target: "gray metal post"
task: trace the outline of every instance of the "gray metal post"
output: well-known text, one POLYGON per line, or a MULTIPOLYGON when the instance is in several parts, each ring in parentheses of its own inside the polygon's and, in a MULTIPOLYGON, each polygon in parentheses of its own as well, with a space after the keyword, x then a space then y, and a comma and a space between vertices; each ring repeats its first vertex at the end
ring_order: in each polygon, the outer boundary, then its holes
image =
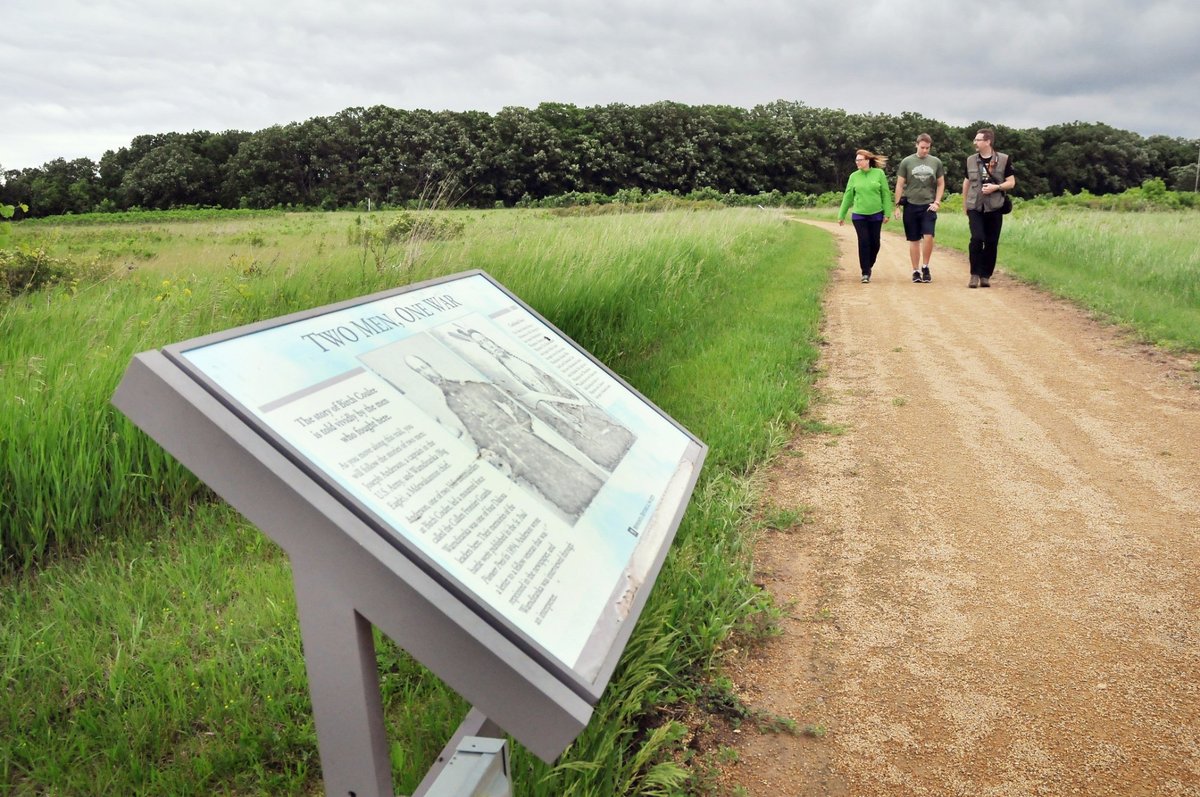
POLYGON ((321 572, 302 561, 293 561, 293 577, 324 782, 326 797, 394 797, 389 755, 371 624, 353 609, 353 605, 321 578, 321 572))

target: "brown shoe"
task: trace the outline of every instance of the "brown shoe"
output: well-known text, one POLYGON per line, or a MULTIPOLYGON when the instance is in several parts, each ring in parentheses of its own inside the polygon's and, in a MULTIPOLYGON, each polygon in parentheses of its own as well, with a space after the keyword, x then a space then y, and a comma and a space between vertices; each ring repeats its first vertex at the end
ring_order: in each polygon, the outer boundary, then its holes
POLYGON ((990 288, 990 282, 988 277, 981 277, 979 283, 980 281, 979 287, 984 288, 990 288))
POLYGON ((980 276, 973 274, 970 277, 970 279, 968 287, 973 289, 979 287, 980 283, 980 276))

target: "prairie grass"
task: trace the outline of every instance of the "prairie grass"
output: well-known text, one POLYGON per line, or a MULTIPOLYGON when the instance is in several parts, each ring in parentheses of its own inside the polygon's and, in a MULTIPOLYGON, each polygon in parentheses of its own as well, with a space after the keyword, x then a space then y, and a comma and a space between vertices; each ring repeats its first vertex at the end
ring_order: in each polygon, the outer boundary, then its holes
POLYGON ((293 793, 312 777, 315 761, 299 638, 286 559, 271 543, 220 505, 211 505, 156 524, 124 529, 120 538, 95 540, 88 556, 44 568, 29 580, 4 586, 5 612, 0 617, 5 698, 0 709, 0 781, 6 794, 190 794, 247 789, 259 793, 293 793))
MULTIPOLYGON (((470 212, 462 238, 421 244, 393 267, 379 269, 352 245, 354 225, 375 223, 350 213, 164 221, 144 228, 38 225, 15 233, 81 260, 107 257, 115 275, 97 283, 62 286, 0 305, 0 516, 7 562, 0 588, 0 792, 8 794, 319 794, 320 774, 287 558, 113 410, 107 401, 133 353, 192 336, 449 272, 483 267, 709 444, 711 453, 663 573, 589 726, 554 767, 516 749, 513 762, 517 795, 679 794, 689 778, 680 706, 697 697, 732 633, 763 633, 773 609, 747 576, 756 496, 752 473, 774 454, 807 404, 820 301, 835 250, 827 236, 766 211, 729 210, 560 219, 539 211, 470 212)), ((467 709, 462 700, 395 646, 380 639, 379 666, 397 791, 410 793, 467 709)))
POLYGON ((394 285, 394 276, 367 270, 296 261, 275 269, 228 260, 225 251, 212 252, 202 235, 191 242, 196 255, 185 272, 179 264, 179 236, 163 236, 150 267, 91 283, 70 283, 0 303, 0 566, 28 567, 52 551, 67 550, 83 541, 98 526, 115 521, 139 507, 173 510, 207 494, 205 489, 107 403, 133 353, 177 340, 394 285))
MULTIPOLYGON (((1052 207, 1040 208, 1025 207, 1005 218, 999 252, 999 268, 1087 308, 1107 321, 1127 326, 1147 341, 1173 349, 1200 352, 1200 213, 1186 211, 1120 213, 1052 207)), ((966 251, 969 235, 963 214, 954 214, 952 219, 939 218, 938 241, 966 251)))

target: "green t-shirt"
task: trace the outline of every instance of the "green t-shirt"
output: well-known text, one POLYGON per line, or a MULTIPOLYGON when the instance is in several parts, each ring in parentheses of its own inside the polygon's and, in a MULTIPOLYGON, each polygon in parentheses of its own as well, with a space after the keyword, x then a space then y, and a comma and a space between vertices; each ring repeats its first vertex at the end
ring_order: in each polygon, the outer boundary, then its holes
POLYGON ((903 194, 909 203, 918 205, 931 204, 936 196, 937 179, 945 174, 944 167, 940 159, 931 155, 922 158, 914 153, 905 157, 900 163, 897 169, 897 178, 903 177, 906 181, 903 194))

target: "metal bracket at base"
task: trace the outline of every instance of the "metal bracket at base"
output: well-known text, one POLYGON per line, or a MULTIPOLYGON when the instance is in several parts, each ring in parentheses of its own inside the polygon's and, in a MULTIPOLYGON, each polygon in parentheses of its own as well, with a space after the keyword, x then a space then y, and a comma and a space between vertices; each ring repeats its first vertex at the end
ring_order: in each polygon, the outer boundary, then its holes
POLYGON ((485 737, 467 736, 461 739, 457 749, 438 774, 435 781, 422 793, 422 797, 512 797, 507 740, 485 737))

